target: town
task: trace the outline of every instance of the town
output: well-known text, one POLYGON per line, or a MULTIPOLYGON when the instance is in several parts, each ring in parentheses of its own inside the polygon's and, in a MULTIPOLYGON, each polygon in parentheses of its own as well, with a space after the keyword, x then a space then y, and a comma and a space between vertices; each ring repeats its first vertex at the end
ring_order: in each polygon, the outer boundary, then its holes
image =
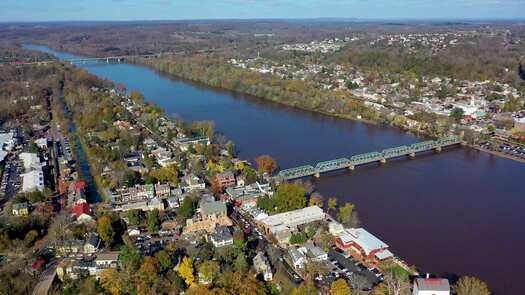
MULTIPOLYGON (((287 294, 303 292, 333 294, 340 292, 387 294, 402 292, 451 294, 448 279, 423 275, 396 255, 388 244, 361 226, 353 203, 338 204, 336 198, 323 199, 308 181, 284 182, 273 176, 278 166, 270 156, 260 155, 254 165, 236 157, 235 146, 229 141, 218 142, 211 122, 195 122, 191 125, 169 119, 138 92, 127 92, 123 84, 108 88, 108 83, 92 78, 66 81, 60 90, 65 96, 46 94, 38 99, 34 97, 25 121, 6 119, 4 126, 11 126, 0 133, 2 152, 2 217, 24 225, 21 232, 4 224, 2 240, 3 264, 20 265, 20 251, 31 251, 31 264, 12 273, 13 278, 29 276, 28 281, 37 280, 32 294, 46 294, 59 287, 73 289, 93 283, 106 292, 113 294, 128 293, 133 289, 156 288, 156 293, 167 282, 175 292, 191 294, 211 288, 228 288, 237 294, 255 294, 260 287, 287 294), (84 97, 84 113, 78 113, 79 97, 84 97), (137 276, 138 283, 124 281, 126 276, 137 276), (102 120, 92 121, 93 114, 102 114, 102 120)), ((83 77, 81 70, 65 69, 83 77)))
POLYGON ((334 93, 346 92, 352 96, 359 111, 355 119, 389 124, 419 133, 427 133, 437 136, 443 136, 449 131, 459 131, 467 134, 469 143, 483 151, 493 151, 519 161, 525 161, 525 150, 522 144, 525 130, 525 113, 523 109, 522 94, 515 88, 505 83, 489 80, 479 81, 457 80, 446 77, 409 77, 388 73, 375 74, 361 71, 353 67, 349 68, 339 65, 307 64, 302 65, 292 64, 280 64, 264 58, 257 58, 242 60, 232 59, 228 62, 236 67, 262 74, 274 75, 281 79, 313 81, 318 87, 334 93), (451 126, 449 118, 454 119, 451 126))

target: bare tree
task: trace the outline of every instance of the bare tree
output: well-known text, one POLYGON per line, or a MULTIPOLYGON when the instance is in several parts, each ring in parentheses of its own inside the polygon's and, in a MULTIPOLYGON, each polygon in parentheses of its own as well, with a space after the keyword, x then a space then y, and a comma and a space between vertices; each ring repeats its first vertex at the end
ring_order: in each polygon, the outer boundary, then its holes
POLYGON ((398 272, 390 271, 385 274, 385 279, 384 281, 387 288, 388 294, 389 295, 407 295, 409 294, 410 286, 409 281, 407 276, 403 274, 398 272))
POLYGON ((357 274, 355 274, 349 278, 349 284, 355 294, 360 294, 361 292, 367 284, 367 280, 363 275, 357 274))

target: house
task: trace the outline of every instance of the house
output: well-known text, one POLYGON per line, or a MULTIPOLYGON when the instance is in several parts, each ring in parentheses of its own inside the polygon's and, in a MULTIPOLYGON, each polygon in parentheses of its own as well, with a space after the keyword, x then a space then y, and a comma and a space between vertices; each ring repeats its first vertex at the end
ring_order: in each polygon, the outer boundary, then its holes
POLYGON ((346 230, 336 238, 336 246, 340 249, 345 251, 350 250, 354 251, 364 258, 369 259, 385 260, 394 256, 388 249, 389 246, 367 231, 362 228, 352 228, 346 230))
POLYGON ((234 175, 233 172, 229 171, 224 171, 226 172, 216 174, 215 179, 215 180, 222 189, 224 189, 228 187, 231 187, 236 185, 236 180, 234 175))
POLYGON ((269 184, 260 184, 257 182, 248 186, 238 187, 230 187, 226 189, 226 193, 230 199, 235 200, 236 204, 241 205, 244 207, 252 207, 256 206, 257 199, 268 194, 271 189, 269 184))
POLYGON ((189 174, 184 176, 181 180, 181 186, 185 193, 186 192, 196 190, 201 190, 205 189, 205 182, 203 181, 198 177, 193 174, 189 174))
POLYGON ((175 197, 171 197, 167 199, 168 207, 174 209, 179 207, 180 206, 179 199, 175 197))
POLYGON ((103 270, 107 269, 114 268, 119 268, 119 260, 118 262, 119 252, 117 251, 109 251, 105 252, 102 252, 97 254, 97 256, 95 260, 95 264, 97 271, 97 277, 103 270))
POLYGON ((195 145, 195 144, 208 145, 211 143, 209 137, 203 136, 199 136, 197 137, 189 137, 191 138, 186 137, 182 138, 178 138, 175 142, 175 143, 182 151, 186 151, 190 148, 188 147, 195 145))
POLYGON ((53 246, 52 244, 52 248, 56 251, 55 252, 61 256, 68 256, 80 254, 83 252, 84 246, 84 242, 83 240, 75 239, 69 239, 67 240, 55 240, 53 246))
POLYGON ((201 214, 203 219, 210 219, 214 220, 227 215, 227 210, 226 205, 222 202, 217 201, 214 201, 210 202, 201 202, 200 207, 201 214))
POLYGON ((28 216, 29 214, 29 207, 28 203, 24 202, 22 203, 18 203, 14 204, 12 210, 12 214, 15 216, 28 216))
POLYGON ((217 225, 220 226, 231 226, 232 222, 227 215, 227 209, 225 204, 221 202, 215 201, 201 201, 200 206, 200 215, 198 215, 192 219, 188 219, 186 222, 186 226, 183 232, 206 231, 209 233, 213 233, 217 225))
POLYGON ((154 189, 155 187, 155 194, 157 197, 165 199, 165 198, 169 198, 171 195, 171 188, 169 184, 155 184, 154 189))
POLYGON ((302 252, 295 248, 289 248, 288 253, 290 257, 292 265, 294 268, 299 269, 304 267, 307 261, 307 259, 305 255, 302 252))
POLYGON ((127 231, 128 236, 131 237, 135 237, 140 235, 140 233, 141 233, 139 228, 128 228, 127 231))
POLYGON ((438 278, 429 278, 427 275, 427 278, 415 278, 413 285, 413 295, 450 295, 450 287, 448 279, 438 278))
POLYGON ((217 248, 229 245, 233 245, 233 237, 230 231, 227 227, 219 226, 214 230, 216 231, 208 236, 208 240, 213 244, 215 248, 217 248))
POLYGON ((263 252, 259 252, 253 259, 253 261, 254 267, 258 275, 260 273, 265 281, 270 281, 273 279, 273 275, 272 270, 264 253, 263 252))
POLYGON ((303 247, 301 248, 304 255, 305 254, 310 260, 314 261, 319 262, 328 260, 328 254, 325 252, 320 248, 316 246, 312 243, 308 243, 303 247))
POLYGON ((99 236, 95 233, 91 232, 86 239, 86 240, 83 247, 83 253, 86 254, 90 255, 96 253, 100 245, 100 241, 99 236))
POLYGON ((81 198, 78 202, 77 200, 75 207, 73 207, 72 212, 77 221, 77 222, 85 224, 93 221, 92 212, 90 207, 89 204, 82 199, 81 198))

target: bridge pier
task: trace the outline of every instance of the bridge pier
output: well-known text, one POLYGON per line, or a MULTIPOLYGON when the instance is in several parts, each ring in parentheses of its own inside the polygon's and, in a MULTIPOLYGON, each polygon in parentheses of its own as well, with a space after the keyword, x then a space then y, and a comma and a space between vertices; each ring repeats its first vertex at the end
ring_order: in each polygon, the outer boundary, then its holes
POLYGON ((318 172, 317 171, 314 175, 315 178, 320 178, 320 173, 318 172))
POLYGON ((440 146, 439 146, 435 148, 435 151, 439 153, 440 152, 442 151, 442 147, 440 146))
POLYGON ((387 159, 383 158, 378 161, 382 164, 386 164, 386 160, 387 159))
POLYGON ((351 171, 354 171, 355 170, 355 166, 353 165, 351 165, 347 168, 351 171))
POLYGON ((416 154, 415 156, 415 152, 411 152, 410 154, 409 152, 409 157, 411 158, 415 158, 416 154))

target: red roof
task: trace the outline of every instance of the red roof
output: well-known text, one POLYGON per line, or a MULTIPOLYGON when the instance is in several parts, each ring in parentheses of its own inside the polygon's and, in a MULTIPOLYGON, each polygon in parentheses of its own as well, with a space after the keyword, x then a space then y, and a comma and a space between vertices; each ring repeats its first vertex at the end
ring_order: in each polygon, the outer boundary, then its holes
POLYGON ((91 214, 91 210, 89 204, 84 202, 79 204, 74 207, 73 206, 72 213, 78 218, 80 215, 85 214, 89 215, 91 214))
POLYGON ((78 191, 85 189, 86 185, 87 186, 85 181, 79 181, 75 183, 75 190, 78 194, 80 192, 78 191))
POLYGON ((39 257, 32 265, 32 269, 37 270, 41 268, 46 262, 42 257, 39 257))

